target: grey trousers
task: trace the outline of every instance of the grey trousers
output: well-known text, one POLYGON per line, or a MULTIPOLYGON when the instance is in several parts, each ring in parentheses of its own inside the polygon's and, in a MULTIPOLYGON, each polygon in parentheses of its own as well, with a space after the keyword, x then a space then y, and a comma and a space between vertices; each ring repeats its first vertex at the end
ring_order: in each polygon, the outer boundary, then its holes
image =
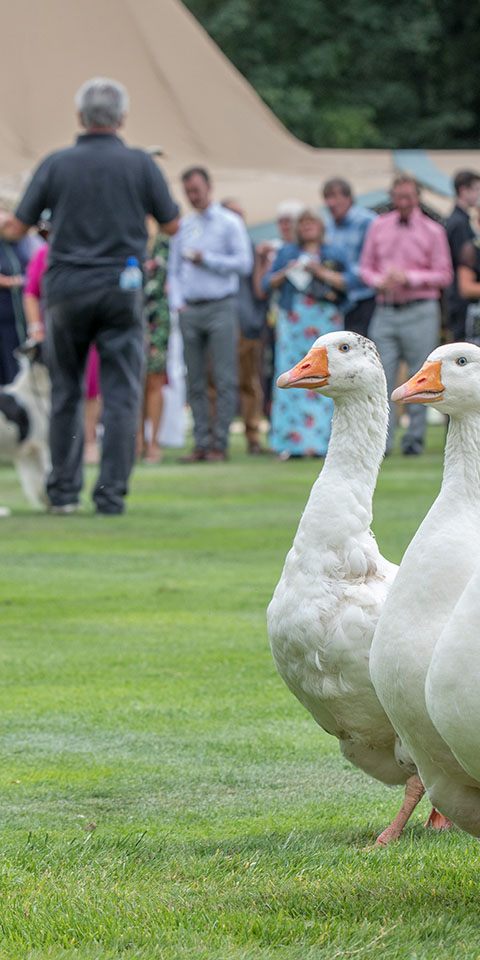
POLYGON ((52 470, 47 482, 47 491, 50 502, 59 506, 78 501, 83 482, 83 382, 88 350, 91 342, 95 342, 99 353, 104 432, 100 471, 92 496, 99 512, 113 514, 122 513, 130 473, 134 463, 136 438, 143 381, 144 345, 143 293, 120 290, 116 287, 82 293, 47 308, 47 338, 48 362, 52 383, 52 408, 50 430, 52 470))
MULTIPOLYGON (((395 309, 386 305, 377 305, 370 324, 369 335, 376 345, 385 371, 389 398, 396 387, 399 365, 402 360, 407 364, 409 377, 419 370, 426 358, 439 344, 440 328, 440 310, 438 301, 427 300, 395 309)), ((423 448, 426 425, 426 406, 419 404, 409 405, 410 423, 402 441, 403 450, 411 449, 420 452, 423 448)), ((391 403, 387 444, 387 453, 393 448, 396 413, 395 405, 391 403)))
POLYGON ((238 322, 236 298, 229 297, 222 300, 187 306, 180 312, 179 316, 184 345, 184 355, 187 371, 188 398, 193 416, 195 449, 207 451, 212 445, 215 450, 224 451, 228 448, 229 428, 236 411, 237 401, 237 354, 238 322), (214 436, 211 436, 209 423, 208 374, 210 368, 216 391, 215 419, 211 429, 214 436))

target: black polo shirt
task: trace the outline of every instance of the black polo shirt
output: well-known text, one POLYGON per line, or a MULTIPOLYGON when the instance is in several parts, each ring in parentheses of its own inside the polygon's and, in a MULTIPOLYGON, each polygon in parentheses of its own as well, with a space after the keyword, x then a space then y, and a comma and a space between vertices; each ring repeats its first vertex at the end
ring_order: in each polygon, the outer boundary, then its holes
POLYGON ((29 226, 35 224, 46 207, 52 211, 52 227, 49 240, 48 268, 45 280, 46 301, 50 304, 58 302, 75 293, 103 286, 116 286, 128 256, 136 256, 141 263, 145 259, 147 238, 146 215, 150 213, 160 224, 169 222, 178 215, 178 208, 171 196, 166 181, 152 158, 143 150, 128 147, 116 134, 89 134, 80 135, 74 145, 49 155, 40 163, 16 211, 17 218, 29 226))
POLYGON ((451 254, 454 273, 454 280, 447 292, 449 306, 452 311, 466 307, 466 302, 459 296, 457 281, 457 269, 459 264, 460 254, 465 243, 474 237, 474 232, 471 226, 468 213, 459 206, 455 206, 445 225, 451 254))

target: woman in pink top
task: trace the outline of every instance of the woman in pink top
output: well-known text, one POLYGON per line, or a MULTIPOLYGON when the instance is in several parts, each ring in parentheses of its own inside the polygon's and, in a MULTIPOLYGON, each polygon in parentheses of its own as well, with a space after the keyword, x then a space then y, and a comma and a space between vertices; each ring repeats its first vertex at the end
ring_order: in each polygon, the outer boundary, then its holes
MULTIPOLYGON (((24 310, 27 323, 27 335, 38 342, 45 338, 45 325, 41 309, 42 291, 42 280, 47 268, 48 246, 46 242, 32 257, 27 267, 24 291, 24 310)), ((84 420, 85 442, 84 459, 86 463, 95 464, 99 462, 99 453, 97 443, 96 432, 101 410, 101 403, 99 373, 99 356, 96 348, 93 344, 89 351, 85 376, 85 411, 84 420)))

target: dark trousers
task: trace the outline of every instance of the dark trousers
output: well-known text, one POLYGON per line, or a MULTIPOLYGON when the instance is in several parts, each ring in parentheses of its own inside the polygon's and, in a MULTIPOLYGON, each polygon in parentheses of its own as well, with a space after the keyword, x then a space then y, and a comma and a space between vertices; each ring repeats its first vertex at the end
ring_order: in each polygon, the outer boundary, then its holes
POLYGON ((115 287, 77 294, 48 308, 47 315, 48 362, 52 383, 52 408, 50 432, 52 470, 47 483, 47 492, 51 503, 58 506, 78 502, 83 482, 83 380, 89 345, 95 341, 99 353, 104 432, 100 471, 92 496, 99 512, 114 514, 123 513, 124 497, 128 491, 128 481, 134 462, 136 433, 138 426, 144 359, 143 295, 141 291, 123 291, 115 287))
POLYGON ((449 309, 448 314, 448 327, 451 332, 453 341, 456 342, 465 340, 465 325, 467 308, 468 304, 465 302, 460 305, 449 309))
POLYGON ((368 337, 369 325, 375 309, 376 301, 374 296, 369 298, 359 301, 356 306, 345 315, 345 329, 360 334, 365 337, 368 337))
POLYGON ((0 325, 0 385, 5 385, 11 383, 17 374, 19 368, 14 352, 19 345, 19 339, 13 311, 2 318, 0 325))

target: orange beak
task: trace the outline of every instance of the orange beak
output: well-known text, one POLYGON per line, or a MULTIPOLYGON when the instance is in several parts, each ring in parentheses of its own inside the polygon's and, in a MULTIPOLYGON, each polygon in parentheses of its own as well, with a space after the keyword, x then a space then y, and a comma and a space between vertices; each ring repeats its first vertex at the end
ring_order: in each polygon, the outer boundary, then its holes
POLYGON ((297 365, 281 375, 277 380, 277 387, 289 389, 295 387, 301 387, 307 389, 313 389, 327 385, 329 375, 327 350, 324 346, 311 349, 304 358, 297 365))
POLYGON ((445 389, 441 379, 441 361, 427 361, 417 373, 405 383, 393 391, 391 400, 398 402, 407 403, 431 403, 441 399, 445 389))

